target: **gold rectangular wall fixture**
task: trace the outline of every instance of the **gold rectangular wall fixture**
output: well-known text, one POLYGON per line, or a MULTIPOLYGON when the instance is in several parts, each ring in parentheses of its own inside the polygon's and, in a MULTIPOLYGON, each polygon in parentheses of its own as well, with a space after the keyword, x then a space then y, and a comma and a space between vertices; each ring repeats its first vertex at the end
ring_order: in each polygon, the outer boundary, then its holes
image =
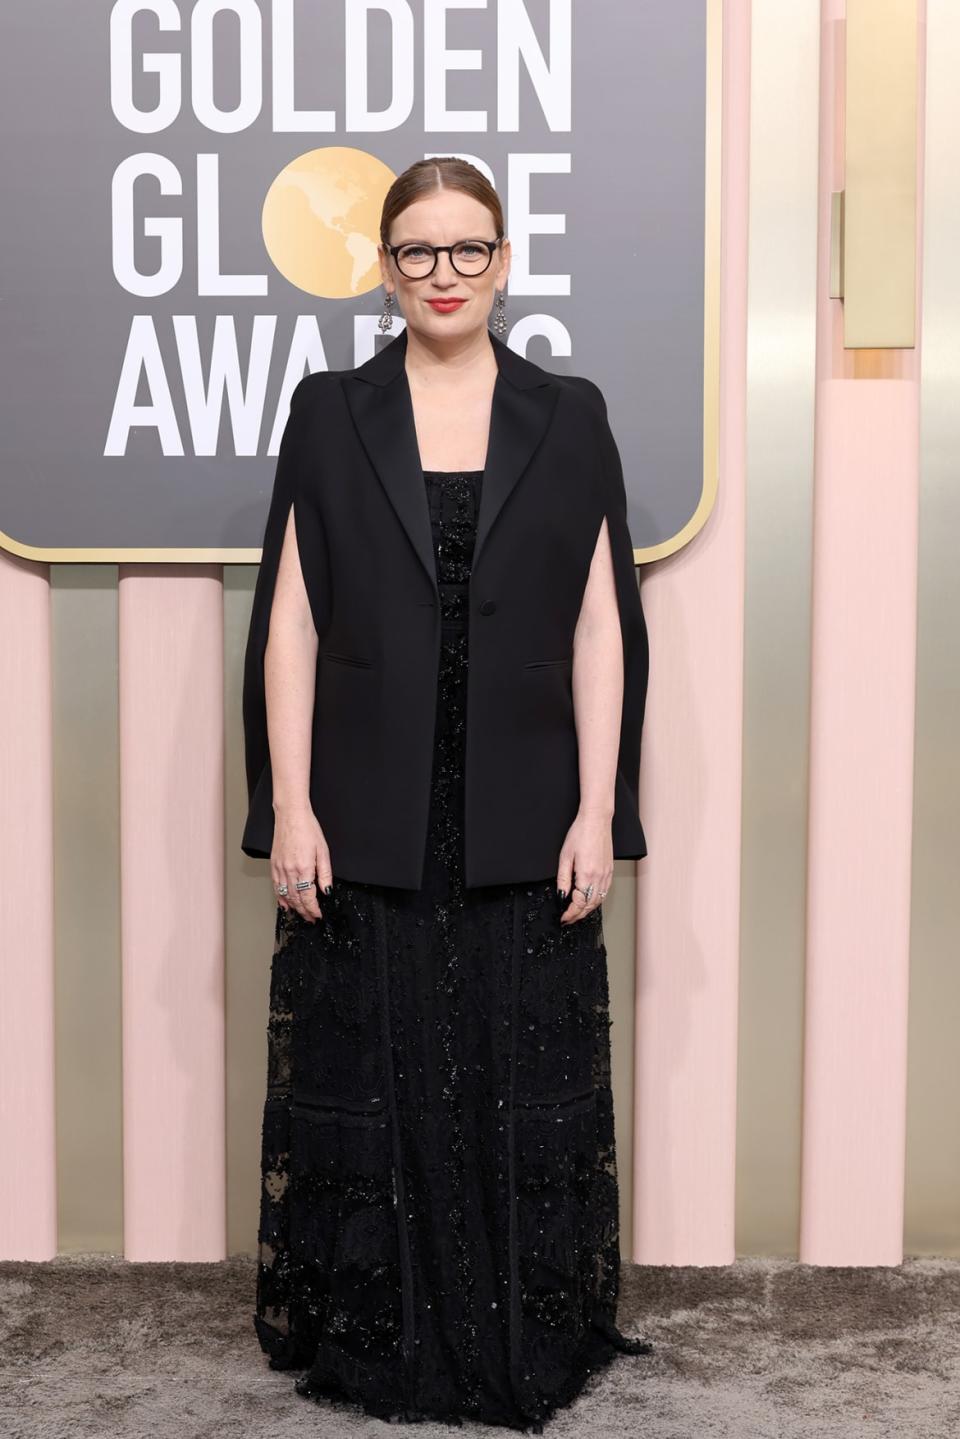
POLYGON ((917 0, 846 0, 845 184, 842 205, 834 207, 833 221, 843 225, 833 241, 840 256, 844 310, 844 344, 846 348, 902 348, 915 346, 916 316, 917 66, 917 0))

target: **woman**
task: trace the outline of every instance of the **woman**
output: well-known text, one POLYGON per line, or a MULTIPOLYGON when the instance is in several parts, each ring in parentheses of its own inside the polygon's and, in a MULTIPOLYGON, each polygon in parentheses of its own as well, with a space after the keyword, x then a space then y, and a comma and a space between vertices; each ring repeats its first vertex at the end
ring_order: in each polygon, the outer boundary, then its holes
POLYGON ((619 1276, 618 1192, 610 1079, 608 988, 601 911, 616 856, 647 853, 635 798, 648 659, 619 462, 599 390, 588 380, 554 376, 510 350, 486 325, 495 297, 500 330, 510 258, 498 196, 478 169, 455 157, 417 162, 393 183, 382 209, 380 258, 387 330, 396 300, 407 324, 402 336, 354 371, 309 375, 296 387, 281 447, 247 645, 244 703, 250 807, 242 848, 269 858, 278 904, 270 999, 255 1331, 272 1367, 303 1369, 296 1391, 399 1421, 470 1418, 535 1432, 618 1352, 651 1352, 615 1326, 619 1276))

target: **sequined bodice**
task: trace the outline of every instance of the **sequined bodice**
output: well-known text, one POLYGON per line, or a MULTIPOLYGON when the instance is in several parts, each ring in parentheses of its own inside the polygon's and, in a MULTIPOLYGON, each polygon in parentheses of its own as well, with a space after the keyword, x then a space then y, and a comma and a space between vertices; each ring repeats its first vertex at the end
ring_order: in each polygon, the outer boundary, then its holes
POLYGON ((475 538, 483 471, 451 471, 423 470, 430 515, 441 603, 441 622, 448 627, 461 625, 466 626, 470 571, 475 538))

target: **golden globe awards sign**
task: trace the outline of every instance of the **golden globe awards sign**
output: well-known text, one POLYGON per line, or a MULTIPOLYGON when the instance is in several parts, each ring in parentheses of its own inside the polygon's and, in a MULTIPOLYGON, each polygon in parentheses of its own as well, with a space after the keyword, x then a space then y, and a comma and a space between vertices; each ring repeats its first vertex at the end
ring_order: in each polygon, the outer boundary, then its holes
POLYGON ((603 386, 623 456, 636 546, 660 544, 690 520, 703 492, 704 80, 707 35, 704 3, 677 0, 669 15, 637 0, 59 0, 5 6, 0 21, 3 194, 0 384, 0 544, 17 553, 45 559, 256 559, 291 390, 307 370, 352 368, 374 353, 382 295, 377 256, 381 202, 395 175, 421 155, 459 153, 483 169, 503 197, 513 257, 507 300, 508 343, 552 370, 589 374, 603 386))

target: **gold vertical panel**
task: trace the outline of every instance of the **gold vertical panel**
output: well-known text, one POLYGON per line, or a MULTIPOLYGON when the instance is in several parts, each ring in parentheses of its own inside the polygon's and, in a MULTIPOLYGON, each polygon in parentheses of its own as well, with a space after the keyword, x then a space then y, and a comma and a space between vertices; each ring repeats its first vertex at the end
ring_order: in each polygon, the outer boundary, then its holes
POLYGON ((844 343, 847 348, 911 347, 915 344, 917 139, 917 0, 847 0, 844 228, 843 282, 844 290, 844 343))
POLYGON ((960 763, 957 756, 960 725, 960 568, 956 562, 960 533, 960 485, 957 460, 960 449, 960 176, 956 160, 960 123, 960 9, 954 0, 927 0, 925 106, 918 603, 907 1116, 904 1250, 909 1254, 960 1255, 960 1045, 956 1041, 960 1011, 960 966, 956 963, 960 923, 960 763))
POLYGON ((749 238, 747 309, 744 652, 741 923, 736 1181, 736 1253, 795 1256, 798 1245, 805 935, 812 519, 817 311, 820 13, 816 2, 784 6, 753 4, 751 24, 749 238))
MULTIPOLYGON (((122 1083, 119 867, 118 601, 116 565, 51 565, 54 783, 54 864, 55 914, 56 1098, 57 1119, 58 1245, 59 1252, 96 1251, 123 1254, 122 1083)), ((30 884, 46 877, 23 874, 25 943, 29 947, 30 884)))

